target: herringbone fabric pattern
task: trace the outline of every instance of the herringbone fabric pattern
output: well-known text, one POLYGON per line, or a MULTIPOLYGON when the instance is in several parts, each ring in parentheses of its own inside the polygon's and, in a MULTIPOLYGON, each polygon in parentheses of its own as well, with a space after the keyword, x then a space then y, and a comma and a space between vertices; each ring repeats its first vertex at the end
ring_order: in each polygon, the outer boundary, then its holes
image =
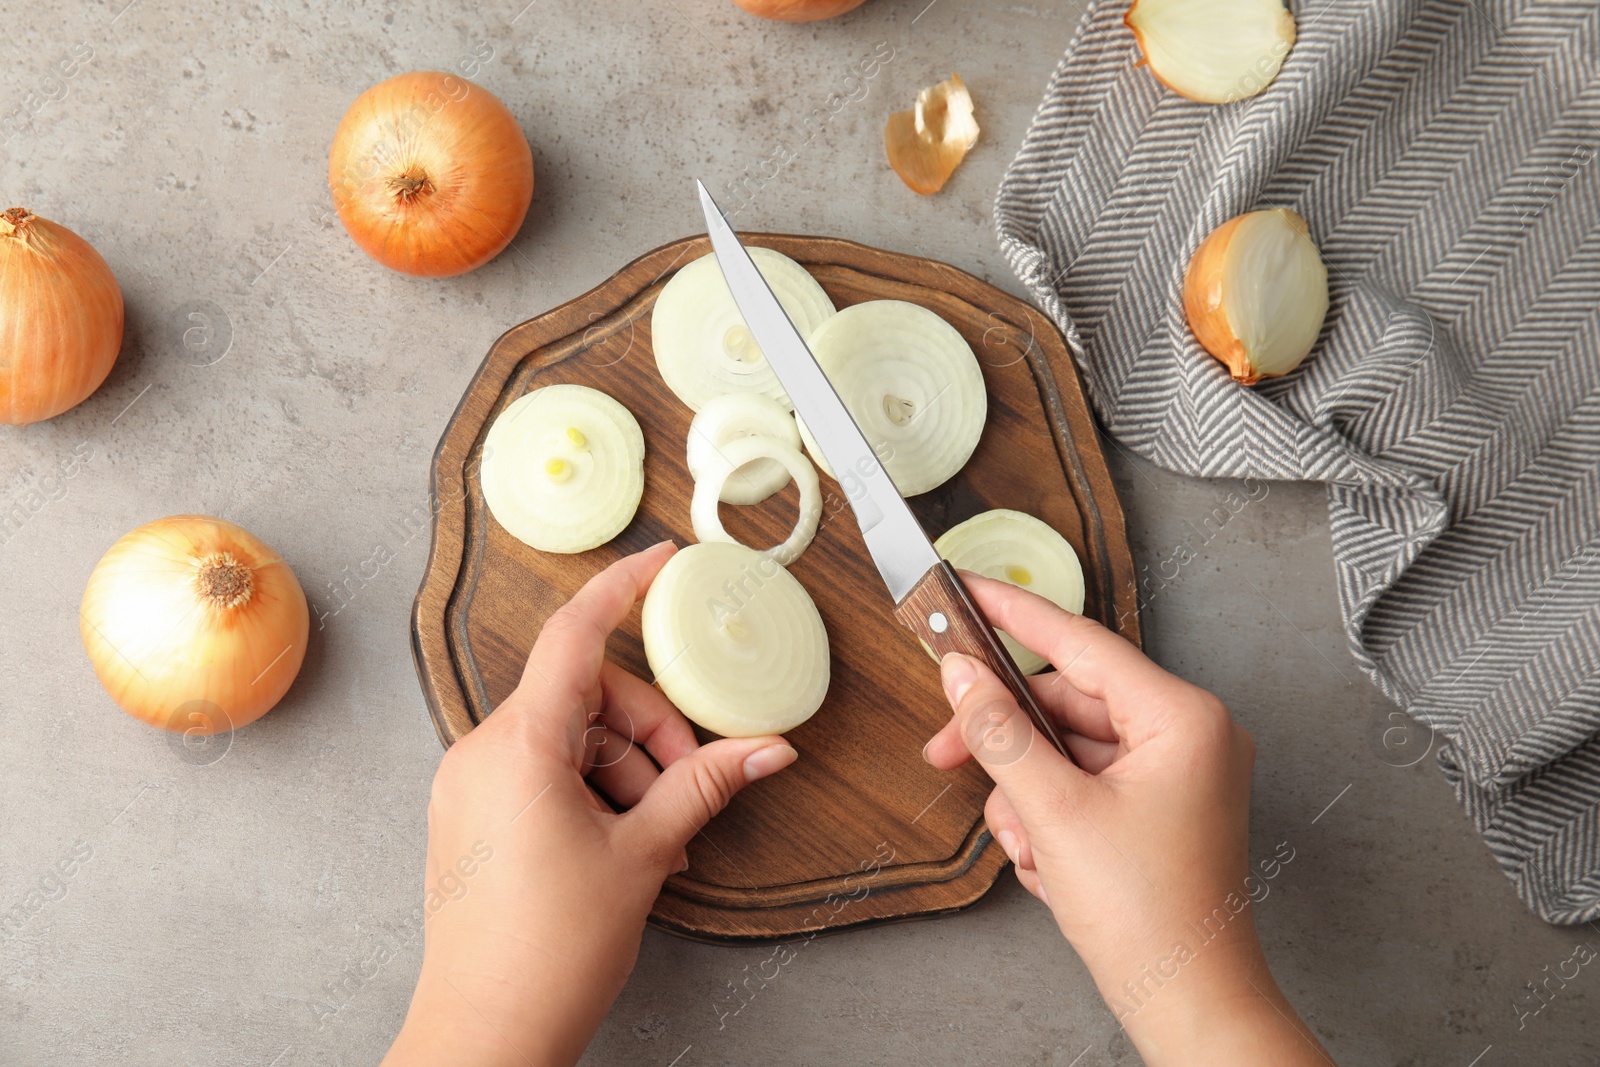
POLYGON ((1550 922, 1600 917, 1600 335, 1600 38, 1595 0, 1311 0, 1297 7, 1298 39, 1277 81, 1261 96, 1218 108, 1178 98, 1141 68, 1121 2, 1092 4, 1055 76, 996 203, 1000 241, 1020 279, 1067 334, 1105 427, 1124 443, 1164 467, 1188 474, 1326 482, 1341 608, 1357 660, 1380 688, 1438 734, 1440 765, 1523 900, 1550 922), (1316 352, 1291 376, 1242 388, 1198 346, 1183 319, 1179 293, 1188 258, 1209 230, 1239 213, 1271 205, 1302 213, 1330 268, 1332 307, 1316 352))

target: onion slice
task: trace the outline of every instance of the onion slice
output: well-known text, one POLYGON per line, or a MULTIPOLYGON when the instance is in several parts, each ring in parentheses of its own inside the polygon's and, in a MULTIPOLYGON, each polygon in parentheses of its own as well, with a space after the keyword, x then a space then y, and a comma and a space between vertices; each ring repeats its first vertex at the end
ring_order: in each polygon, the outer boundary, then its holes
MULTIPOLYGON (((750 437, 774 438, 797 451, 802 445, 794 418, 774 400, 757 393, 731 393, 710 399, 695 416, 690 425, 686 448, 686 462, 691 477, 699 481, 722 467, 719 451, 733 441, 750 437)), ((725 479, 720 499, 730 504, 747 505, 761 502, 786 486, 791 478, 788 468, 772 457, 761 457, 741 466, 725 479)))
MULTIPOLYGON (((740 313, 714 255, 708 254, 684 266, 664 285, 655 302, 651 323, 652 345, 661 377, 675 395, 697 412, 713 397, 734 392, 760 393, 778 402, 788 411, 793 407, 740 313)), ((803 338, 836 312, 832 300, 803 266, 778 252, 759 246, 746 246, 755 264, 803 338)))
POLYGON ((537 550, 559 553, 579 553, 606 543, 627 527, 636 511, 643 492, 645 442, 637 421, 623 405, 603 392, 584 386, 561 383, 534 390, 512 402, 493 423, 485 440, 479 478, 491 515, 512 535, 537 550))
POLYGON ((930 195, 940 190, 977 140, 980 132, 975 117, 971 95, 958 75, 953 73, 949 79, 919 91, 914 109, 892 113, 884 130, 885 149, 891 166, 909 188, 921 195, 930 195))
POLYGON ((729 442, 714 454, 713 466, 695 484, 691 507, 691 521, 695 535, 700 542, 735 542, 723 526, 717 508, 725 485, 737 470, 759 459, 770 458, 783 466, 799 487, 799 516, 790 535, 782 544, 760 551, 783 565, 793 562, 810 543, 818 529, 822 508, 819 479, 812 465, 798 449, 775 438, 765 437, 747 437, 729 442))
MULTIPOLYGON (((914 496, 942 485, 965 465, 980 439, 987 414, 987 399, 982 372, 970 346, 956 329, 929 309, 903 301, 879 300, 849 306, 822 325, 811 337, 810 348, 903 496, 914 496)), ((830 476, 834 474, 802 419, 799 428, 810 457, 830 476)))
POLYGON ((823 702, 831 679, 828 635, 814 603, 800 583, 774 560, 736 543, 708 542, 682 548, 666 563, 651 584, 642 607, 641 627, 645 653, 658 686, 686 717, 706 729, 729 737, 785 732, 810 718, 823 702))
POLYGON ((1281 0, 1135 0, 1123 19, 1138 41, 1150 70, 1161 82, 1182 96, 1205 103, 1226 103, 1256 95, 1264 90, 1276 77, 1296 38, 1296 22, 1281 0))
MULTIPOLYGON (((1081 564, 1072 546, 1053 528, 1036 517, 1015 510, 997 509, 977 514, 942 534, 935 542, 935 550, 953 566, 1030 590, 1075 615, 1083 612, 1085 585, 1081 564)), ((998 634, 1022 674, 1034 674, 1048 665, 1047 661, 1002 632, 998 634)))
POLYGON ((1253 384, 1261 378, 1286 374, 1306 358, 1317 340, 1329 306, 1327 271, 1317 246, 1310 240, 1305 220, 1293 211, 1278 208, 1261 210, 1238 216, 1214 230, 1198 247, 1188 267, 1183 288, 1183 304, 1188 321, 1201 345, 1227 366, 1233 378, 1244 384, 1253 384))

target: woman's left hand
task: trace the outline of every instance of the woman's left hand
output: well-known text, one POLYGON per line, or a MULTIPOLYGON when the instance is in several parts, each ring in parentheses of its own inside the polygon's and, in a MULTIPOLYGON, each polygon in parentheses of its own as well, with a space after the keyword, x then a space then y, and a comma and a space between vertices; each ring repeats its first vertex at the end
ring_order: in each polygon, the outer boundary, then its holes
POLYGON ((779 736, 725 739, 701 747, 687 721, 657 689, 605 659, 606 637, 631 614, 674 549, 668 542, 619 561, 594 578, 544 624, 517 688, 487 720, 447 751, 432 786, 425 885, 426 943, 422 971, 407 1020, 385 1064, 548 1064, 576 1062, 625 982, 637 958, 645 919, 667 876, 687 867, 685 845, 745 785, 791 764, 797 755, 779 736))

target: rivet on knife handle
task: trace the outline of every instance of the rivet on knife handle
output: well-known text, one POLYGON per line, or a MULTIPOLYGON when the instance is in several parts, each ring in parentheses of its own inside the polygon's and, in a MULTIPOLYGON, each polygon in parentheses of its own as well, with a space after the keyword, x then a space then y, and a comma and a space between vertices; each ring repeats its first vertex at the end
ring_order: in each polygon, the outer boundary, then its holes
POLYGON ((1067 754, 1059 732, 1054 723, 1040 708, 1026 679, 1021 673, 949 562, 942 562, 927 573, 895 609, 896 618, 925 642, 941 658, 947 653, 956 652, 975 657, 986 664, 1007 686, 1038 732, 1058 751, 1067 754))

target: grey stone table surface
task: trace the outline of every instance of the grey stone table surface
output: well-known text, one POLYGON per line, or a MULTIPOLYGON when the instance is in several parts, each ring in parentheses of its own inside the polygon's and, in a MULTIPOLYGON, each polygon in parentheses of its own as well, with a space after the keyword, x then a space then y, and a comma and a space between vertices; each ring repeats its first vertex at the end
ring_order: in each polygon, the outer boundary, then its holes
MULTIPOLYGON (((48 423, 0 433, 0 598, 0 910, 44 900, 0 947, 0 1064, 374 1064, 399 1026, 421 955, 409 921, 419 903, 426 799, 440 751, 411 666, 407 621, 426 555, 427 464, 446 420, 490 343, 507 327, 586 290, 644 251, 697 230, 691 175, 723 188, 750 169, 744 228, 836 235, 945 260, 1017 292, 992 238, 992 194, 1079 15, 1070 1, 873 0, 853 15, 807 28, 759 22, 720 0, 652 0, 616 6, 548 0, 445 4, 105 0, 52 4, 4 0, 0 99, 2 197, 72 227, 99 246, 124 286, 126 347, 108 383, 84 405, 48 423), (189 511, 240 522, 286 554, 323 619, 298 682, 280 708, 232 736, 221 758, 196 761, 117 709, 96 683, 79 642, 76 605, 92 565, 117 536, 143 522, 189 511), (396 276, 366 259, 331 215, 325 155, 342 111, 370 83, 415 68, 457 69, 503 98, 531 137, 538 174, 533 209, 511 248, 478 272, 441 282, 396 276), (971 85, 985 132, 969 160, 939 197, 914 197, 883 163, 884 115, 954 69, 971 85), (893 58, 866 84, 849 76, 881 42, 893 58), (74 849, 89 855, 60 889, 47 872, 74 849), (76 448, 91 457, 69 481, 51 475, 76 448)), ((1162 664, 1220 693, 1258 740, 1251 854, 1294 850, 1257 915, 1280 981, 1342 1064, 1578 1064, 1600 1059, 1600 1037, 1587 1025, 1600 975, 1548 981, 1595 930, 1550 928, 1526 913, 1461 815, 1420 734, 1368 684, 1349 658, 1339 624, 1322 490, 1280 483, 1222 524, 1205 522, 1237 486, 1183 480, 1109 447, 1137 558, 1151 576, 1143 612, 1149 650, 1162 664)), ((637 971, 585 1059, 586 1064, 1104 1064, 1139 1060, 1047 914, 1009 877, 960 915, 818 939, 753 996, 732 997, 769 950, 706 946, 647 931, 637 971)))

